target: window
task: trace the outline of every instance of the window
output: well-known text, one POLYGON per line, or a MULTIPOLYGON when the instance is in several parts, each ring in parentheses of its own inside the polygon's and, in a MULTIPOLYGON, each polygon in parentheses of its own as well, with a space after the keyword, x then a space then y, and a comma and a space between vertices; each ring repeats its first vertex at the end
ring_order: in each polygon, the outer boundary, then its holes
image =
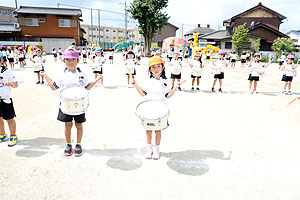
POLYGON ((113 30, 113 32, 116 32, 116 30, 113 30))
POLYGON ((25 18, 25 25, 28 26, 39 26, 38 22, 38 18, 25 18))
POLYGON ((45 22, 45 18, 39 18, 39 22, 42 23, 44 23, 45 22))
POLYGON ((119 30, 119 31, 117 32, 122 33, 124 32, 119 30))
POLYGON ((232 42, 225 42, 225 49, 232 49, 232 42))
POLYGON ((100 27, 100 31, 103 31, 102 27, 101 29, 100 27))
POLYGON ((100 38, 103 38, 102 34, 101 36, 100 34, 100 38))
POLYGON ((0 24, 10 24, 10 21, 0 21, 0 24))
POLYGON ((161 49, 163 45, 163 41, 158 41, 158 47, 161 47, 161 49))
POLYGON ((109 36, 106 36, 106 39, 109 39, 109 36))
POLYGON ((113 39, 116 39, 116 37, 113 37, 113 39))
POLYGON ((10 14, 8 10, 0 10, 0 16, 10 16, 10 14))
POLYGON ((109 32, 108 28, 106 31, 107 32, 109 32))
POLYGON ((71 21, 68 19, 59 19, 59 27, 71 27, 71 21))

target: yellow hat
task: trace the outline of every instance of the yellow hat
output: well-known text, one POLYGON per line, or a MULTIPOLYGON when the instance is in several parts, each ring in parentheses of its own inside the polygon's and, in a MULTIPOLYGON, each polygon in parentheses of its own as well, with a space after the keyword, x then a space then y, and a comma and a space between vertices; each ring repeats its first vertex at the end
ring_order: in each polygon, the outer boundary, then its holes
POLYGON ((148 65, 149 67, 156 64, 162 64, 163 62, 162 58, 158 56, 154 56, 151 58, 150 59, 148 62, 148 65))

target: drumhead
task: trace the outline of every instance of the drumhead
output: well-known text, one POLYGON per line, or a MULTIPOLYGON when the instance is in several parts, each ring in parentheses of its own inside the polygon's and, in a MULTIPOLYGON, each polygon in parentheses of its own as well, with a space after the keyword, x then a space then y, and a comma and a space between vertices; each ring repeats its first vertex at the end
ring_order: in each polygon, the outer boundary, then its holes
POLYGON ((167 106, 163 103, 159 101, 147 100, 149 101, 145 101, 139 104, 136 109, 136 114, 140 117, 144 118, 145 119, 158 119, 162 118, 168 114, 169 112, 169 110, 167 106))
POLYGON ((70 88, 66 88, 61 91, 60 96, 68 99, 73 99, 73 100, 77 99, 81 99, 87 96, 88 95, 88 91, 84 88, 80 87, 68 87, 70 88))

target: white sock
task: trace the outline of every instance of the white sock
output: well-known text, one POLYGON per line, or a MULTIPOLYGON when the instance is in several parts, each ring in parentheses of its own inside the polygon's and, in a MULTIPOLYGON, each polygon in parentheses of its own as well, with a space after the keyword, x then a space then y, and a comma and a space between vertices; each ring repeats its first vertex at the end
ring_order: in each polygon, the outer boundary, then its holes
POLYGON ((155 147, 158 151, 159 149, 159 145, 155 145, 155 147))
POLYGON ((152 144, 147 144, 146 148, 147 147, 148 148, 152 148, 152 144))

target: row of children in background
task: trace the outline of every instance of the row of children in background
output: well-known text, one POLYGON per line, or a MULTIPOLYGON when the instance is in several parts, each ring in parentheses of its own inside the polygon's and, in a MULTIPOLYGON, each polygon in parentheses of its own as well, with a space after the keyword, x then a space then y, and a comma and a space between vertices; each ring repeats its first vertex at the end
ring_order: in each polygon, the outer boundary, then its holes
POLYGON ((13 50, 10 46, 7 47, 2 47, 1 51, 0 52, 2 55, 4 60, 4 64, 7 68, 7 62, 8 60, 11 69, 14 69, 15 64, 17 64, 19 63, 21 68, 23 68, 26 64, 25 56, 26 52, 22 47, 15 46, 13 50))

